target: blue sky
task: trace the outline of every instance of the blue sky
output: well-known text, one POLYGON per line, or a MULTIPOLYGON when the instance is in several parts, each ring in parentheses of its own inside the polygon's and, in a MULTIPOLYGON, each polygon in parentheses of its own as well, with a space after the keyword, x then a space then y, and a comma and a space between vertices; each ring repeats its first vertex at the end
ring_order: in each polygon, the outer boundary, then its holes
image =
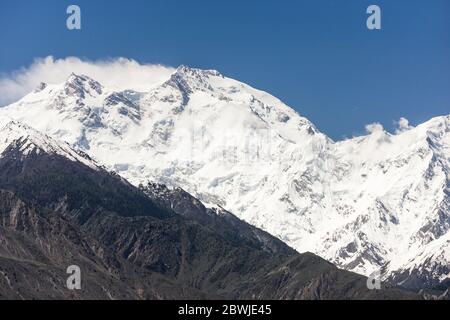
POLYGON ((379 122, 392 131, 394 121, 404 116, 413 124, 418 124, 434 116, 450 113, 450 0, 353 0, 239 1, 235 0, 219 1, 206 0, 178 1, 126 1, 42 0, 38 1, 0 0, 0 73, 8 73, 30 64, 34 58, 52 55, 56 58, 72 56, 88 59, 99 59, 121 56, 138 60, 143 63, 160 63, 172 66, 183 64, 195 67, 217 69, 227 76, 232 77, 273 94, 315 123, 319 129, 335 139, 362 133, 366 123, 379 122), (69 4, 78 4, 82 11, 82 31, 70 31, 66 29, 66 9, 69 4), (366 27, 366 8, 371 4, 378 4, 382 10, 382 31, 369 31, 366 27))

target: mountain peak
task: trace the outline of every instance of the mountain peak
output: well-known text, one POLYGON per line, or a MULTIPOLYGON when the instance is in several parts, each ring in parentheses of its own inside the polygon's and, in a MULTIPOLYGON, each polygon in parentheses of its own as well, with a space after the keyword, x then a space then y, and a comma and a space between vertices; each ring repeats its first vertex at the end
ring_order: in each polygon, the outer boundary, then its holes
POLYGON ((223 77, 218 71, 214 70, 205 70, 194 68, 189 67, 184 65, 180 65, 167 81, 162 86, 170 86, 176 88, 180 91, 183 98, 183 104, 186 104, 190 94, 195 91, 212 91, 214 90, 210 82, 210 77, 223 77))
POLYGON ((89 77, 85 75, 79 75, 72 72, 66 80, 64 86, 66 94, 71 95, 76 95, 80 97, 84 97, 86 92, 92 95, 96 93, 97 94, 102 94, 103 87, 100 83, 89 77))
POLYGON ((82 74, 78 74, 74 72, 71 72, 69 76, 67 77, 66 82, 83 81, 90 80, 88 79, 93 80, 93 79, 86 75, 82 74))
POLYGON ((44 136, 44 134, 21 122, 14 120, 9 120, 4 126, 0 128, 0 135, 2 135, 2 138, 5 134, 16 135, 14 136, 34 135, 39 135, 44 136))
POLYGON ((99 168, 92 159, 89 158, 80 154, 71 148, 67 143, 57 141, 45 134, 40 132, 25 124, 15 120, 11 120, 2 127, 0 129, 0 157, 2 157, 9 148, 13 148, 19 151, 24 157, 34 153, 38 154, 42 152, 51 155, 56 155, 63 156, 72 161, 80 162, 92 168, 99 168))
POLYGON ((224 77, 221 73, 216 70, 212 69, 206 69, 192 68, 188 66, 184 65, 181 65, 177 68, 175 73, 181 74, 189 76, 195 76, 193 77, 200 76, 215 76, 224 77))
POLYGON ((24 154, 28 154, 37 149, 47 151, 48 147, 47 141, 52 140, 47 136, 37 131, 27 125, 17 121, 11 120, 4 126, 0 130, 0 152, 4 152, 9 146, 20 146, 21 150, 24 154))
POLYGON ((47 83, 43 82, 39 82, 41 83, 35 88, 34 92, 37 93, 42 91, 47 87, 47 83))

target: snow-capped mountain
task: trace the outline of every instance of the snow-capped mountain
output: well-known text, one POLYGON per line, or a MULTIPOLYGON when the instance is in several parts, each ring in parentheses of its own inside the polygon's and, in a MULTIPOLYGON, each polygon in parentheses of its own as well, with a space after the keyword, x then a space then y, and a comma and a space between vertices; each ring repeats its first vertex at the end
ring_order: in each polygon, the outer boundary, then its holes
POLYGON ((147 92, 125 91, 117 92, 86 76, 72 74, 63 84, 42 84, 34 91, 15 103, 0 109, 0 119, 14 119, 25 123, 84 152, 137 185, 153 181, 181 187, 210 206, 220 206, 250 223, 275 235, 301 252, 311 251, 347 269, 367 275, 383 267, 383 277, 411 284, 418 282, 434 285, 449 279, 450 179, 450 116, 438 117, 414 128, 404 127, 395 134, 386 133, 380 126, 371 125, 369 135, 335 142, 317 130, 312 123, 274 97, 240 82, 225 77, 216 71, 194 69, 182 66, 168 79, 147 92))

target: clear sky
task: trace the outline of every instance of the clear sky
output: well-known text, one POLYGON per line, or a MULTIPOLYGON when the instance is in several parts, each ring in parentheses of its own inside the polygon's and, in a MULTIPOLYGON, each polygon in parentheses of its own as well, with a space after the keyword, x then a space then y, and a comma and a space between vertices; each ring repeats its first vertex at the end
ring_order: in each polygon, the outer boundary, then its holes
POLYGON ((134 59, 143 63, 160 63, 172 66, 184 64, 194 67, 218 69, 224 75, 234 78, 271 93, 279 98, 315 123, 319 129, 335 139, 362 133, 366 123, 381 122, 389 131, 400 117, 406 117, 413 124, 418 124, 434 116, 450 113, 450 0, 297 0, 293 1, 241 0, 171 0, 152 1, 50 0, 29 1, 19 0, 0 0, 0 73, 7 73, 30 64, 34 58, 52 55, 56 58, 72 56, 89 59, 98 59, 121 56, 134 59), (82 14, 82 31, 69 31, 66 27, 66 7, 71 4, 80 5, 82 14), (369 31, 366 26, 366 9, 371 4, 378 4, 382 11, 382 30, 369 31))

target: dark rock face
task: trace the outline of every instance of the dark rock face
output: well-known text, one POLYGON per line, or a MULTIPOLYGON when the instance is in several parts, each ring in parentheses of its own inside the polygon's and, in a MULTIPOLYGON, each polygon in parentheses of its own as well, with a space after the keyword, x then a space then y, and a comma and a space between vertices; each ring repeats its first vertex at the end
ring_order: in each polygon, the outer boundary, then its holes
POLYGON ((199 201, 180 189, 170 190, 164 186, 151 184, 139 190, 118 176, 102 170, 96 170, 62 157, 35 151, 24 157, 17 147, 10 146, 3 154, 0 160, 0 298, 13 299, 205 299, 221 298, 242 299, 417 299, 419 295, 394 288, 372 291, 367 289, 364 277, 340 269, 312 254, 299 254, 274 237, 245 223, 226 211, 214 212, 204 207, 199 201), (66 289, 66 267, 74 264, 80 266, 82 274, 82 289, 77 292, 66 289))
POLYGON ((180 188, 170 189, 165 185, 154 183, 150 183, 146 186, 140 186, 140 189, 144 191, 153 201, 168 210, 171 210, 180 215, 186 218, 194 220, 232 242, 243 243, 253 248, 271 253, 295 254, 295 250, 289 247, 280 240, 260 229, 252 226, 241 220, 231 213, 223 209, 216 209, 206 208, 199 200, 180 188))
POLYGON ((79 298, 94 299, 98 297, 104 297, 108 294, 116 296, 129 297, 136 296, 131 289, 119 282, 117 275, 117 270, 108 266, 117 264, 117 260, 101 253, 101 245, 91 239, 87 238, 75 227, 58 214, 27 205, 12 192, 0 190, 0 240, 1 244, 0 253, 0 298, 17 299, 50 299, 79 298), (66 289, 66 268, 72 264, 78 264, 87 278, 83 283, 84 287, 82 292, 76 291, 70 291, 66 289))

